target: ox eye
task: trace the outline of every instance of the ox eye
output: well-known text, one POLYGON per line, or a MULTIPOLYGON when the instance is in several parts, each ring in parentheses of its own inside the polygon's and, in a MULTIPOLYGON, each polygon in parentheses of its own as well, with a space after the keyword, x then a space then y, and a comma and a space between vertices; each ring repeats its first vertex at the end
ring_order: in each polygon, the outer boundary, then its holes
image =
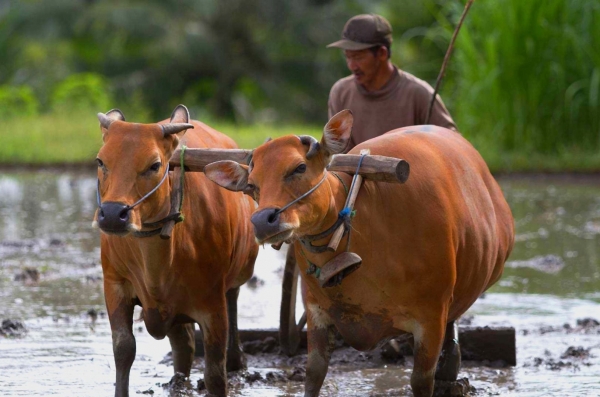
POLYGON ((304 164, 300 164, 294 171, 293 174, 301 174, 305 172, 307 168, 306 164, 302 163, 304 164))
POLYGON ((151 171, 155 172, 159 170, 161 166, 161 162, 156 162, 150 166, 149 171, 151 171))
POLYGON ((98 158, 96 158, 96 161, 98 165, 98 167, 103 168, 104 166, 104 164, 102 160, 98 158))

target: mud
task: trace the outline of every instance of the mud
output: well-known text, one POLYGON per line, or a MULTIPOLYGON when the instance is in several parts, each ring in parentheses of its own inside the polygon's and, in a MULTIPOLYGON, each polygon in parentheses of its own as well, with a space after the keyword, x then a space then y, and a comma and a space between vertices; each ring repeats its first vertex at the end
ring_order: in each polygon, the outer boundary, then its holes
POLYGON ((27 332, 26 327, 21 322, 8 319, 2 321, 0 328, 0 336, 11 338, 15 338, 24 337, 27 332))
MULTIPOLYGON (((3 396, 113 395, 114 366, 110 328, 105 311, 97 231, 90 228, 90 219, 95 207, 95 180, 92 174, 15 172, 0 174, 0 318, 21 323, 28 331, 17 338, 0 336, 0 382, 3 396), (38 272, 37 281, 27 273, 38 272)), ((501 280, 460 319, 474 327, 511 326, 517 330, 517 367, 506 367, 500 362, 464 362, 459 377, 468 379, 477 396, 589 396, 597 394, 600 369, 599 319, 600 299, 600 191, 597 178, 513 179, 500 181, 515 217, 518 241, 501 280)), ((386 358, 381 351, 363 353, 342 347, 335 352, 320 396, 354 397, 411 395, 409 384, 413 358, 402 353, 386 358)), ((303 396, 305 353, 292 358, 279 355, 271 340, 244 347, 250 352, 248 372, 231 375, 230 396, 235 397, 303 396)), ((133 328, 137 343, 137 356, 130 375, 130 394, 204 396, 197 388, 203 372, 203 361, 197 359, 189 379, 169 383, 173 376, 173 366, 161 362, 170 348, 168 340, 155 341, 146 331, 143 323, 135 322, 133 328)), ((253 284, 241 288, 239 306, 239 325, 243 329, 274 328, 278 326, 281 272, 285 251, 278 252, 261 248, 253 284)), ((303 311, 298 299, 298 318, 303 311)))

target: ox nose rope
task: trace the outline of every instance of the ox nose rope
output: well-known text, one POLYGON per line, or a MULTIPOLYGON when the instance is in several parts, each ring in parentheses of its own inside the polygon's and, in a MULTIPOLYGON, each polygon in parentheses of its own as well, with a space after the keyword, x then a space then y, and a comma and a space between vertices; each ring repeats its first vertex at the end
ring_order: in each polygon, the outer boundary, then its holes
MULTIPOLYGON (((128 205, 124 208, 128 211, 132 209, 138 205, 146 199, 156 191, 164 182, 165 181, 169 171, 169 166, 167 162, 167 164, 166 170, 161 180, 154 188, 136 202, 132 205, 128 205)), ((97 202, 99 208, 102 205, 100 195, 100 180, 98 177, 97 184, 97 202)))
POLYGON ((294 204, 298 202, 306 197, 315 191, 325 180, 327 175, 327 171, 325 171, 323 177, 315 186, 305 193, 303 194, 275 212, 271 217, 275 217, 286 210, 294 204))
MULTIPOLYGON (((143 223, 142 226, 148 228, 157 227, 159 228, 147 231, 138 231, 132 232, 132 235, 136 237, 151 237, 160 233, 164 224, 170 221, 175 221, 176 224, 183 221, 184 217, 181 212, 183 204, 184 193, 184 178, 185 174, 184 159, 184 154, 187 147, 183 144, 181 147, 180 163, 181 171, 181 195, 178 208, 178 212, 173 213, 158 221, 151 223, 143 223)), ((153 194, 166 180, 170 170, 168 162, 167 163, 166 170, 160 182, 150 191, 132 205, 128 205, 124 208, 127 212, 129 211, 141 203, 153 194)), ((100 208, 102 204, 100 194, 100 180, 98 177, 97 184, 97 200, 98 208, 100 208)))

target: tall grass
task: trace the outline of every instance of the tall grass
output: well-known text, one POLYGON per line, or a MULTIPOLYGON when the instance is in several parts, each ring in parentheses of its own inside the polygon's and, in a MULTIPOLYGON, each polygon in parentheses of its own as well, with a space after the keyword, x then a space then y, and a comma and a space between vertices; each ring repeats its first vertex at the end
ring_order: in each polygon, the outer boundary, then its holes
MULTIPOLYGON (((84 111, 80 110, 68 114, 60 113, 50 113, 37 116, 18 117, 6 119, 0 118, 0 165, 33 165, 56 164, 94 164, 94 160, 102 142, 98 121, 93 111, 84 111)), ((243 148, 253 148, 264 142, 267 137, 273 138, 288 134, 311 134, 319 137, 320 127, 287 125, 282 127, 274 125, 252 125, 240 126, 227 122, 213 122, 207 122, 207 124, 231 137, 243 148)))
POLYGON ((565 152, 582 153, 600 149, 600 2, 580 0, 489 0, 475 2, 459 35, 453 61, 456 77, 456 92, 452 102, 456 119, 464 134, 484 151, 489 150, 560 155, 565 152), (492 143, 485 148, 483 142, 492 143))

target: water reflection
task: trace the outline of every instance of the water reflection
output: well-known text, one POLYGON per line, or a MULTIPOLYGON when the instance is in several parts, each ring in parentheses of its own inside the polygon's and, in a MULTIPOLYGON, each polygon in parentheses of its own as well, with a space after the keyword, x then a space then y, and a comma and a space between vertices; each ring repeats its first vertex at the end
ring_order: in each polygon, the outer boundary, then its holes
MULTIPOLYGON (((22 340, 0 339, 0 383, 7 395, 87 394, 90 388, 101 395, 111 395, 114 369, 107 316, 100 315, 94 325, 86 313, 91 309, 104 312, 98 233, 89 226, 95 206, 95 178, 89 173, 13 172, 0 174, 0 318, 24 319, 31 332, 22 340), (31 268, 36 269, 41 277, 38 282, 26 283, 13 280, 18 273, 31 268), (23 379, 36 379, 35 384, 23 379)), ((592 336, 553 334, 543 335, 529 332, 543 325, 560 327, 564 323, 599 314, 600 290, 600 183, 562 180, 543 181, 505 179, 501 184, 515 217, 517 236, 515 248, 501 281, 469 311, 475 315, 475 325, 512 325, 521 331, 517 340, 519 367, 512 369, 499 370, 478 366, 465 368, 463 372, 482 390, 516 394, 520 396, 565 395, 575 387, 567 378, 559 380, 552 371, 531 365, 546 350, 557 358, 570 342, 599 346, 592 336)), ((255 289, 243 288, 240 297, 240 324, 242 328, 277 327, 278 323, 282 252, 261 250, 255 273, 265 284, 255 289)), ((405 393, 411 367, 367 368, 359 370, 340 366, 329 372, 322 395, 365 395, 392 390, 405 393)), ((152 340, 140 324, 135 324, 138 354, 132 370, 131 393, 169 381, 173 368, 158 363, 169 349, 168 342, 152 340)), ((300 383, 278 386, 257 386, 250 389, 233 390, 232 394, 241 396, 300 395, 302 388, 300 383)), ((589 395, 595 388, 600 351, 596 350, 594 365, 581 367, 576 374, 578 394, 589 395)), ((192 374, 193 379, 201 378, 201 370, 196 368, 192 374)))

